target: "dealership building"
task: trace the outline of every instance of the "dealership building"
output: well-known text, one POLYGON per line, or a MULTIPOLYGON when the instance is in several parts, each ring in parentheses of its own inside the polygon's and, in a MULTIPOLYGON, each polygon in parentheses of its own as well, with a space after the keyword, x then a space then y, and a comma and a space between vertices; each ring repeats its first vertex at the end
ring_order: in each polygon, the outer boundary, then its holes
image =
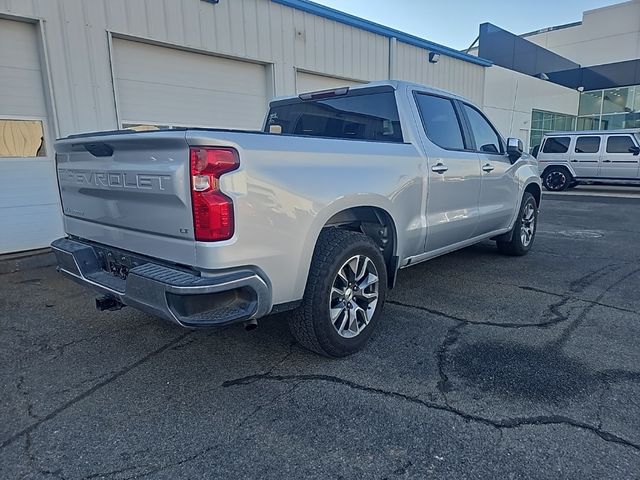
POLYGON ((52 144, 55 138, 85 131, 185 126, 260 129, 268 102, 273 97, 385 79, 407 80, 446 89, 464 96, 481 106, 505 136, 519 136, 527 147, 535 145, 546 131, 562 129, 640 127, 640 0, 584 12, 583 21, 517 36, 490 24, 481 24, 479 39, 465 53, 304 0, 0 0, 0 243, 0 254, 46 247, 52 239, 63 235, 52 144))

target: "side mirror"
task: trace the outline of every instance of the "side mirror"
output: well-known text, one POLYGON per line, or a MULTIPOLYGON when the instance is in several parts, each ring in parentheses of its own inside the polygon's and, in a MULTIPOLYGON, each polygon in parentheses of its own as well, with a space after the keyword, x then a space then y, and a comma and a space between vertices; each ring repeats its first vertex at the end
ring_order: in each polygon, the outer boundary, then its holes
POLYGON ((629 148, 629 152, 636 156, 640 154, 640 147, 636 146, 633 146, 629 148))
POLYGON ((523 144, 521 140, 517 138, 511 137, 507 139, 507 154, 511 162, 514 163, 522 156, 523 152, 523 144))

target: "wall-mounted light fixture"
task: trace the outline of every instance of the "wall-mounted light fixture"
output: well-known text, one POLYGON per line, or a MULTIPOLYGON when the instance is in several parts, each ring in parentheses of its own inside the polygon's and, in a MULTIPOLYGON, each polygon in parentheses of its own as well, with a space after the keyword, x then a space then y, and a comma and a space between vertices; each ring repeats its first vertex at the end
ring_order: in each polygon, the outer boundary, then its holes
POLYGON ((578 88, 577 86, 577 91, 582 92, 585 90, 583 86, 579 86, 578 88))
POLYGON ((435 52, 429 52, 428 57, 429 62, 432 63, 436 63, 439 61, 440 55, 439 53, 435 52))
POLYGON ((539 79, 547 81, 549 78, 547 74, 543 72, 536 75, 539 79))

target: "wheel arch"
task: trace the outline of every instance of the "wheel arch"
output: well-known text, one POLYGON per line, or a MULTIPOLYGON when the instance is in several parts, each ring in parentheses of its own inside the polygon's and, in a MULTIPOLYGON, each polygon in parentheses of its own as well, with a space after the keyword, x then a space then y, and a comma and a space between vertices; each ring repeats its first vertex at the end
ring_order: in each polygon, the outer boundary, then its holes
POLYGON ((561 168, 566 169, 573 178, 577 177, 576 176, 575 172, 571 166, 571 165, 564 163, 553 163, 555 164, 547 165, 539 176, 543 179, 545 175, 550 169, 557 168, 561 168))
POLYGON ((332 215, 324 224, 321 230, 328 228, 340 228, 360 232, 370 237, 379 247, 384 257, 387 268, 387 277, 389 289, 394 287, 399 262, 397 254, 398 240, 397 228, 392 216, 387 210, 379 206, 367 205, 363 205, 345 208, 332 215))
POLYGON ((541 188, 539 184, 535 182, 531 182, 533 183, 530 183, 525 187, 524 192, 527 192, 533 195, 534 198, 538 207, 539 207, 541 202, 542 192, 541 188))

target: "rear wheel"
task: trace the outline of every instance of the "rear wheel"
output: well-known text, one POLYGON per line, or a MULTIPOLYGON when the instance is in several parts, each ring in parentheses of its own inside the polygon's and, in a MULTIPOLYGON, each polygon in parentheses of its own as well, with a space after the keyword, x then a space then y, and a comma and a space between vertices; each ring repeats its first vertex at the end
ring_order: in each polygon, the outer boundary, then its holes
POLYGON ((573 176, 571 174, 565 167, 550 167, 543 173, 542 182, 545 188, 549 191, 563 191, 570 187, 574 182, 573 176))
POLYGON ((537 225, 537 204, 535 198, 529 192, 525 192, 523 198, 518 217, 511 232, 511 237, 509 241, 498 240, 497 243, 498 250, 505 255, 518 256, 526 255, 532 246, 535 236, 537 225))
POLYGON ((322 231, 315 249, 302 304, 290 317, 289 326, 293 335, 301 345, 319 354, 331 357, 343 357, 356 352, 364 346, 376 327, 385 298, 387 273, 384 259, 377 245, 367 236, 361 233, 333 228, 322 231))

